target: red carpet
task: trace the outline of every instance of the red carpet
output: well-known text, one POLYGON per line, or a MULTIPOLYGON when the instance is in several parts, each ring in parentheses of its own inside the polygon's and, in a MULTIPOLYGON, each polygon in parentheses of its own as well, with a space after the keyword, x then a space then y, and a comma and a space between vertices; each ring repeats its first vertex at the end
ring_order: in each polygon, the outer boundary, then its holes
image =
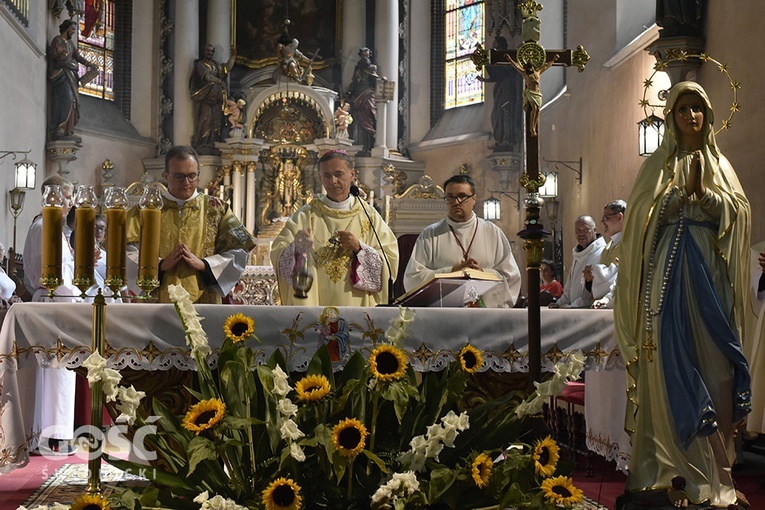
MULTIPOLYGON (((585 496, 612 510, 614 509, 616 500, 624 491, 626 475, 616 470, 614 462, 607 462, 601 457, 593 455, 593 477, 587 477, 584 468, 585 464, 584 459, 580 460, 578 468, 574 475, 575 485, 583 490, 585 496)), ((748 499, 753 510, 765 510, 765 450, 758 451, 745 451, 743 462, 735 466, 733 472, 736 486, 748 499)))

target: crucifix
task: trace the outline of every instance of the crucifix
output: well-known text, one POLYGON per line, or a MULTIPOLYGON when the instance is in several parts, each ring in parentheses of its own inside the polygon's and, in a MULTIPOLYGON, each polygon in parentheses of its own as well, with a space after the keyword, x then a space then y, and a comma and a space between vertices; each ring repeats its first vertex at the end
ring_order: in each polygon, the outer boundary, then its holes
POLYGON ((544 238, 550 233, 543 229, 540 217, 540 210, 544 203, 538 194, 538 189, 544 185, 545 177, 539 173, 539 143, 538 128, 539 114, 542 104, 542 96, 540 87, 541 75, 552 66, 576 66, 581 73, 590 57, 581 45, 575 50, 547 50, 539 43, 541 22, 537 14, 544 7, 534 0, 525 0, 518 5, 523 17, 521 35, 523 42, 516 50, 492 49, 487 51, 479 45, 471 58, 479 72, 485 66, 512 66, 524 79, 523 99, 525 114, 524 143, 525 149, 525 167, 519 183, 527 189, 527 196, 524 202, 526 213, 523 230, 517 234, 524 240, 527 259, 528 295, 528 330, 529 342, 528 353, 530 381, 539 381, 541 377, 541 339, 539 289, 540 276, 539 272, 544 246, 544 238))

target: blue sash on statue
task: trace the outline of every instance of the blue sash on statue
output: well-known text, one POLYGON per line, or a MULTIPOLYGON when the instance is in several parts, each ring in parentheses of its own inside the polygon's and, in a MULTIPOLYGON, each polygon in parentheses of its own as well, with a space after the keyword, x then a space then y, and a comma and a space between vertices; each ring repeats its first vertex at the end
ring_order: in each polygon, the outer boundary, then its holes
POLYGON ((698 370, 698 359, 694 349, 689 315, 694 314, 700 318, 708 338, 714 342, 733 367, 733 422, 740 420, 751 410, 750 397, 750 378, 747 362, 742 352, 737 330, 730 324, 730 313, 724 310, 708 267, 696 242, 687 227, 691 225, 700 226, 717 231, 717 226, 708 222, 701 223, 687 220, 677 247, 676 259, 670 271, 660 323, 660 348, 668 398, 677 433, 684 447, 688 447, 697 435, 708 436, 717 429, 717 415, 708 390, 698 370), (698 309, 690 311, 686 287, 689 283, 698 309), (688 271, 689 282, 683 282, 683 267, 688 271))

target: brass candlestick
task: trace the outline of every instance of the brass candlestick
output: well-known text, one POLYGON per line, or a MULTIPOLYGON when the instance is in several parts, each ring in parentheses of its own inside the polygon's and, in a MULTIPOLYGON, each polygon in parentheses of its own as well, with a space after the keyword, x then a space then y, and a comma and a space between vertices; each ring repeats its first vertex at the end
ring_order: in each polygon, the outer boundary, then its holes
POLYGON ((153 184, 145 186, 143 194, 139 201, 140 211, 140 240, 138 277, 136 282, 143 292, 142 299, 150 299, 152 291, 159 286, 159 259, 160 237, 161 211, 164 202, 159 187, 153 184))
POLYGON ((126 232, 128 199, 124 187, 118 186, 112 186, 107 191, 105 199, 107 222, 107 255, 106 262, 107 268, 106 272, 105 285, 110 288, 115 296, 119 295, 120 290, 126 285, 126 232))

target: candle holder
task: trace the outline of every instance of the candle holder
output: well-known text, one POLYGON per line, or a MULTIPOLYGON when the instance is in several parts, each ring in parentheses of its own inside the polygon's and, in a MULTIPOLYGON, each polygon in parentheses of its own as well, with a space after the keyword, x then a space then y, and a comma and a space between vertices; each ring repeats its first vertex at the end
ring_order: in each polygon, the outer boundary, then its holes
POLYGON ((136 283, 143 292, 141 299, 151 299, 151 292, 159 286, 159 256, 161 211, 164 201, 159 187, 155 184, 149 184, 144 187, 143 195, 139 201, 141 226, 139 255, 138 276, 136 283))
POLYGON ((63 224, 63 211, 64 197, 60 185, 46 185, 43 192, 42 222, 43 230, 41 251, 42 257, 40 285, 49 290, 49 296, 52 297, 55 290, 63 283, 62 274, 63 224))
POLYGON ((311 241, 302 241, 296 241, 295 261, 295 265, 292 276, 292 284, 294 291, 294 297, 300 299, 306 299, 312 286, 314 279, 314 274, 312 266, 312 258, 311 241))
POLYGON ((116 297, 126 283, 126 232, 128 200, 125 188, 120 186, 112 186, 107 190, 104 202, 107 209, 106 213, 107 221, 107 249, 105 285, 110 288, 116 297))
POLYGON ((94 274, 95 270, 95 208, 98 200, 92 185, 78 185, 74 198, 75 212, 75 222, 76 226, 74 236, 75 244, 75 260, 73 284, 81 290, 83 297, 95 282, 94 274))

